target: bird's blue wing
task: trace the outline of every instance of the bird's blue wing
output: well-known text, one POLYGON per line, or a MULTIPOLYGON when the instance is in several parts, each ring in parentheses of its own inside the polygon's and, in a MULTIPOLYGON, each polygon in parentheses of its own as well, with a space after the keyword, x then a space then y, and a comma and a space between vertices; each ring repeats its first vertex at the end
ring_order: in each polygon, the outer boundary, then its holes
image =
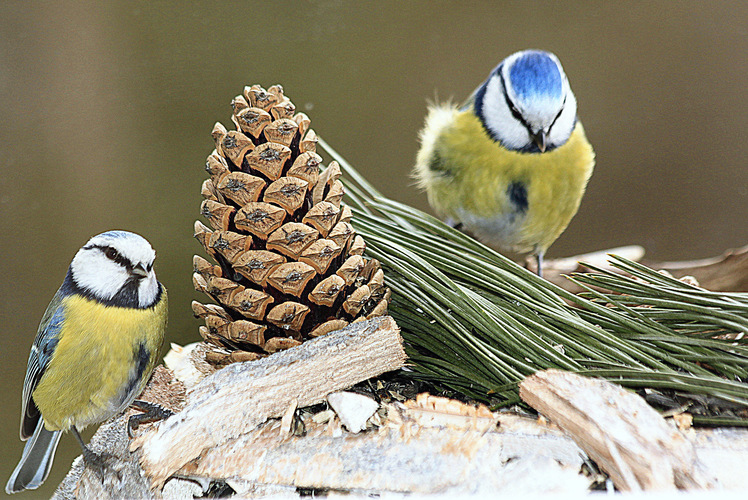
POLYGON ((58 291, 45 311, 29 356, 28 364, 24 382, 22 400, 21 439, 26 440, 34 433, 41 414, 32 399, 32 394, 37 385, 47 368, 59 340, 59 335, 63 325, 65 311, 63 299, 65 294, 58 291))

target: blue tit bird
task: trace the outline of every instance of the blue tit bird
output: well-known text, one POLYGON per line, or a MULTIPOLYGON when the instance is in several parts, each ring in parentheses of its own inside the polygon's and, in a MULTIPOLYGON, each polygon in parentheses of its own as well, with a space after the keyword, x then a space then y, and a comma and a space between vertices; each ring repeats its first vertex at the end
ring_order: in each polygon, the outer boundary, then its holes
POLYGON ((27 441, 20 461, 6 485, 6 493, 38 488, 49 474, 62 431, 71 430, 82 447, 84 459, 87 463, 101 459, 83 443, 78 430, 92 424, 100 423, 127 409, 144 388, 155 367, 163 341, 167 318, 167 292, 156 277, 153 267, 155 253, 148 241, 138 235, 124 231, 109 231, 93 237, 75 254, 61 286, 45 311, 30 353, 22 394, 21 439, 27 441))
POLYGON ((577 211, 594 165, 594 152, 577 117, 577 103, 561 64, 554 54, 538 50, 524 50, 511 55, 499 64, 461 108, 449 103, 431 106, 420 135, 421 145, 413 172, 418 186, 426 191, 430 204, 438 214, 461 226, 486 244, 498 249, 534 254, 540 275, 544 253, 563 231, 577 211))

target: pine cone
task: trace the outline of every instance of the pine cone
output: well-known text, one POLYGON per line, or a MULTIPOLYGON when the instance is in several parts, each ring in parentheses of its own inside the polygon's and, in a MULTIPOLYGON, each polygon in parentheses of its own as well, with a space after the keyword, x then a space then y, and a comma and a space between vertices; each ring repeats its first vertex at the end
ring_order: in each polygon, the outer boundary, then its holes
POLYGON ((200 328, 201 337, 211 346, 206 355, 209 362, 219 364, 256 359, 341 328, 350 323, 385 314, 390 296, 378 260, 363 258, 365 246, 363 238, 355 233, 351 224, 351 210, 340 202, 344 193, 339 165, 334 161, 321 171, 322 158, 316 153, 317 139, 307 115, 297 112, 279 84, 266 89, 254 84, 232 101, 233 120, 237 130, 229 131, 217 122, 212 133, 217 147, 208 158, 205 167, 210 176, 203 184, 201 212, 211 227, 195 222, 195 236, 218 265, 195 255, 193 281, 196 289, 210 295, 218 304, 192 303, 194 315, 206 321, 200 328))

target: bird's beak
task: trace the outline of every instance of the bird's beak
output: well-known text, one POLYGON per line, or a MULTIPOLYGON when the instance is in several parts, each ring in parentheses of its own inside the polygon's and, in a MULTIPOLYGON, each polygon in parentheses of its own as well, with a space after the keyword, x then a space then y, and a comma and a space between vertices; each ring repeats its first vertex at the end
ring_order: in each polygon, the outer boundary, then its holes
POLYGON ((148 273, 141 264, 136 265, 138 266, 134 266, 130 272, 133 277, 137 279, 141 279, 147 277, 148 273))
POLYGON ((545 152, 547 145, 547 132, 541 129, 536 133, 532 134, 533 140, 538 147, 541 152, 545 152))

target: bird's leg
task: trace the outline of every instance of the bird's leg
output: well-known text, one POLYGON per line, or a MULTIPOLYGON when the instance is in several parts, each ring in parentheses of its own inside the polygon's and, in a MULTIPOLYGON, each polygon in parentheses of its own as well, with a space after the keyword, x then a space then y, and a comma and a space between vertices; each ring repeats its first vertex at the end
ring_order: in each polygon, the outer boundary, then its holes
MULTIPOLYGON (((82 450, 83 457, 85 465, 97 474, 102 481, 104 480, 104 471, 108 468, 106 464, 106 460, 109 455, 103 454, 98 454, 91 450, 84 442, 79 432, 75 426, 72 426, 71 429, 82 450)), ((112 469, 115 474, 119 476, 117 472, 112 469)))
POLYGON ((128 420, 127 429, 128 435, 131 439, 133 436, 133 431, 137 429, 141 424, 154 422, 162 420, 172 416, 174 412, 158 404, 140 400, 134 400, 131 404, 131 406, 143 412, 143 413, 130 416, 128 420))
POLYGON ((542 268, 544 252, 540 251, 538 251, 535 255, 537 268, 536 272, 539 277, 542 277, 542 268))

